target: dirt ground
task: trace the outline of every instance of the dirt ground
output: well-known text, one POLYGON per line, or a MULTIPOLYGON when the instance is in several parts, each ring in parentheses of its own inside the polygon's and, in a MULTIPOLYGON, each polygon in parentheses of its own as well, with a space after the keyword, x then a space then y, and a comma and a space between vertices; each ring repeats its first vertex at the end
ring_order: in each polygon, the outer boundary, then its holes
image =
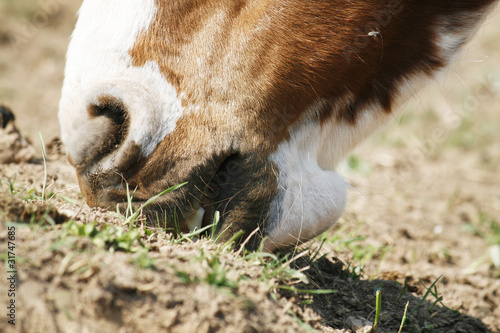
POLYGON ((347 159, 341 170, 351 186, 349 207, 334 229, 292 254, 300 258, 265 258, 261 255, 245 255, 207 240, 174 240, 159 229, 121 227, 125 220, 116 214, 91 209, 83 203, 74 174, 55 139, 59 136, 57 111, 63 77, 64 55, 80 1, 64 0, 10 0, 0 2, 0 105, 6 105, 14 111, 17 120, 0 131, 0 166, 0 252, 5 263, 0 278, 0 306, 4 310, 10 303, 8 277, 9 227, 15 226, 16 284, 16 326, 10 325, 3 310, 0 318, 0 332, 298 332, 315 330, 325 332, 368 332, 375 318, 375 291, 381 290, 382 310, 377 332, 398 332, 407 302, 409 317, 402 332, 500 332, 500 263, 495 263, 500 253, 500 24, 500 9, 492 15, 454 67, 415 96, 385 129, 363 145, 347 159), (44 139, 48 157, 46 178, 40 146, 39 131, 44 139), (125 236, 111 232, 107 224, 128 232, 125 236), (79 227, 69 219, 89 227, 79 227))

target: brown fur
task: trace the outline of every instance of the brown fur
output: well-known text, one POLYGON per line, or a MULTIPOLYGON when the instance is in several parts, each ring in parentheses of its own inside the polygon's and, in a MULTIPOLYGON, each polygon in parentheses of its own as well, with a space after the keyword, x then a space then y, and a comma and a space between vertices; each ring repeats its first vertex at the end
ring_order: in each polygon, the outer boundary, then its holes
MULTIPOLYGON (((79 167, 81 189, 91 205, 112 206, 117 201, 124 201, 125 181, 138 190, 134 199, 142 202, 168 187, 189 180, 189 184, 161 201, 152 214, 172 216, 175 211, 182 223, 208 196, 217 208, 223 211, 224 220, 233 224, 230 234, 242 227, 248 235, 255 227, 264 225, 269 202, 276 195, 277 185, 274 167, 267 158, 281 142, 289 137, 291 127, 306 116, 321 123, 334 118, 355 125, 359 112, 371 103, 380 104, 385 112, 391 112, 400 81, 416 74, 430 75, 447 64, 434 44, 436 33, 432 28, 437 18, 467 11, 478 12, 485 10, 494 0, 459 1, 439 0, 322 0, 314 1, 292 0, 198 0, 172 1, 157 0, 157 14, 151 28, 141 33, 130 52, 134 66, 142 66, 148 61, 155 61, 168 81, 176 88, 186 112, 176 125, 174 132, 168 135, 148 159, 143 159, 137 149, 132 151, 118 169, 106 174, 90 174, 86 172, 93 161, 79 167), (237 161, 239 172, 218 185, 219 193, 213 187, 217 175, 225 174, 224 167, 231 161, 237 161), (306 111, 318 100, 328 101, 315 115, 306 115, 306 111), (355 96, 352 101, 345 96, 355 96)), ((108 116, 111 122, 109 135, 126 132, 127 122, 108 116)), ((450 31, 459 30, 475 22, 457 20, 447 27, 450 31)), ((119 111, 119 106, 107 97, 101 102, 119 111)), ((90 158, 94 161, 111 149, 109 145, 90 158)), ((102 110, 89 108, 90 117, 102 115, 102 110)), ((121 143, 120 135, 113 144, 121 143)), ((218 230, 226 229, 223 223, 218 230)))

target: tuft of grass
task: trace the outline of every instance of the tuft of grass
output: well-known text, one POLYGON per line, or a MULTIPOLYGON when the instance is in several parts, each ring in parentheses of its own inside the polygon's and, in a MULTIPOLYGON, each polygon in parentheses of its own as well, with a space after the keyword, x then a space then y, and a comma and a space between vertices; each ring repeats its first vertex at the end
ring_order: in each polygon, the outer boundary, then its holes
POLYGON ((45 146, 43 138, 41 133, 39 131, 39 137, 42 154, 42 158, 44 171, 44 175, 42 183, 42 188, 41 193, 37 193, 35 185, 29 189, 16 189, 15 178, 7 180, 9 190, 12 195, 18 195, 26 201, 29 202, 41 201, 42 204, 47 202, 51 198, 55 197, 56 194, 52 192, 47 193, 48 172, 47 167, 47 158, 45 146))
POLYGON ((203 268, 204 272, 204 276, 200 277, 195 275, 192 273, 180 270, 174 266, 173 268, 176 274, 184 284, 189 284, 206 283, 213 286, 218 289, 225 289, 234 292, 238 287, 238 282, 244 277, 240 276, 236 280, 232 279, 228 276, 228 270, 225 263, 221 261, 220 256, 214 252, 206 253, 203 249, 199 249, 199 255, 192 258, 192 261, 203 268))
POLYGON ((156 201, 160 197, 165 195, 187 184, 187 182, 185 182, 171 187, 150 198, 135 211, 132 204, 133 198, 133 194, 134 196, 136 190, 135 189, 131 196, 128 185, 127 183, 127 203, 128 203, 126 211, 127 212, 126 219, 123 225, 135 225, 139 218, 142 213, 143 209, 147 207, 156 201))
POLYGON ((346 267, 344 268, 343 269, 343 273, 344 272, 353 280, 359 280, 363 275, 365 266, 363 265, 353 265, 352 263, 348 262, 346 267))
POLYGON ((304 272, 308 270, 311 266, 306 266, 302 268, 298 269, 291 267, 292 263, 310 253, 310 249, 307 249, 293 256, 292 253, 280 254, 276 254, 259 251, 253 252, 244 252, 243 257, 246 260, 250 262, 257 262, 263 269, 260 280, 269 286, 275 297, 276 290, 286 290, 301 294, 311 294, 315 295, 336 293, 336 290, 326 289, 309 289, 297 286, 306 284, 310 284, 304 272))
POLYGON ((227 275, 226 268, 224 263, 220 261, 220 257, 214 253, 205 254, 203 250, 200 250, 200 256, 198 259, 206 269, 206 273, 205 282, 218 288, 223 288, 237 289, 238 285, 238 281, 230 279, 227 275))
POLYGON ((411 316, 423 303, 431 292, 431 290, 441 278, 443 276, 439 276, 431 285, 429 288, 427 288, 426 292, 419 302, 410 312, 409 316, 411 316))
POLYGON ((149 269, 156 270, 155 263, 156 263, 154 259, 149 256, 149 252, 147 248, 145 248, 138 251, 138 255, 133 259, 132 263, 133 263, 138 266, 145 269, 149 269))
MULTIPOLYGON (((438 302, 442 307, 456 314, 459 314, 459 312, 446 306, 442 303, 443 297, 439 294, 436 286, 438 282, 443 276, 439 276, 436 280, 433 281, 431 285, 427 288, 421 280, 420 282, 425 289, 426 287, 426 291, 423 296, 415 307, 408 313, 409 302, 407 302, 402 320, 400 325, 399 332, 401 332, 405 323, 408 321, 415 330, 416 328, 410 318, 414 312, 418 310, 431 294, 435 299, 432 303, 426 310, 430 313, 438 302)), ((432 331, 436 328, 432 323, 428 322, 424 322, 424 331, 432 331)), ((433 317, 431 314, 431 318, 433 317)))
MULTIPOLYGON (((408 316, 409 317, 420 307, 430 294, 431 295, 435 297, 435 301, 429 306, 428 311, 431 312, 434 307, 439 302, 441 306, 457 314, 459 313, 457 310, 451 309, 446 306, 442 303, 443 297, 439 295, 436 284, 442 278, 442 274, 434 281, 426 291, 424 295, 420 300, 418 304, 411 310, 408 316)), ((425 286, 421 280, 420 282, 425 289, 425 286)))
MULTIPOLYGON (((365 241, 368 237, 360 236, 354 236, 357 232, 356 230, 352 231, 347 231, 348 226, 346 225, 341 227, 334 232, 329 231, 319 236, 317 239, 323 243, 328 245, 332 245, 338 249, 338 251, 345 251, 351 254, 356 266, 349 263, 347 269, 350 275, 355 279, 359 278, 362 274, 364 266, 367 262, 371 262, 375 259, 379 259, 379 267, 382 262, 387 252, 393 249, 391 246, 381 245, 366 244, 365 241)), ((356 228, 362 228, 363 223, 359 222, 356 228)))
POLYGON ((43 226, 46 226, 47 224, 52 227, 56 225, 56 223, 51 215, 51 211, 50 207, 47 207, 44 211, 42 215, 43 216, 37 217, 37 216, 36 212, 32 212, 30 217, 29 226, 32 228, 39 228, 43 226))
POLYGON ((41 193, 37 188, 36 184, 32 184, 26 187, 22 187, 16 184, 16 179, 15 175, 12 179, 8 179, 4 181, 0 180, 0 184, 5 184, 8 186, 9 192, 11 195, 20 197, 23 200, 28 203, 32 203, 40 201, 42 203, 48 203, 52 198, 58 197, 66 201, 71 201, 72 199, 67 198, 52 191, 48 191, 49 186, 47 186, 47 176, 44 177, 41 193))
MULTIPOLYGON (((251 262, 251 261, 256 262, 262 266, 263 270, 260 280, 267 283, 269 285, 294 285, 300 283, 308 283, 307 277, 303 273, 304 269, 298 270, 290 267, 290 263, 297 259, 297 256, 290 258, 291 252, 284 255, 278 255, 271 253, 259 251, 255 252, 246 252, 243 254, 243 258, 251 262)), ((306 252, 302 252, 301 255, 306 252)))
POLYGON ((127 231, 121 226, 104 225, 98 228, 97 223, 83 224, 72 221, 62 224, 63 234, 64 238, 68 236, 86 237, 90 238, 93 244, 102 249, 105 249, 111 252, 119 251, 130 252, 137 252, 146 248, 142 242, 140 231, 134 228, 127 231))
POLYGON ((193 241, 197 238, 204 234, 205 232, 206 231, 212 228, 213 228, 213 224, 211 224, 206 226, 199 229, 197 229, 189 233, 179 233, 177 238, 172 238, 172 243, 177 244, 184 243, 182 242, 189 241, 193 241))

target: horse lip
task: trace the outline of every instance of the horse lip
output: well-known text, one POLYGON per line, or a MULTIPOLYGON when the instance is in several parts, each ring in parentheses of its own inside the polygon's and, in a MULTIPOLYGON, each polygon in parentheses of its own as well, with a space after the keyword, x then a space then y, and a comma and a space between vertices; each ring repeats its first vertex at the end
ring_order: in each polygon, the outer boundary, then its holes
MULTIPOLYGON (((197 198, 197 207, 187 213, 188 215, 186 219, 181 223, 188 228, 184 229, 192 231, 207 227, 211 225, 216 221, 219 226, 222 220, 223 219, 214 220, 217 206, 218 203, 216 198, 219 193, 213 190, 215 186, 214 182, 219 174, 224 173, 224 162, 233 154, 226 154, 216 160, 220 161, 216 164, 216 168, 213 172, 210 178, 204 180, 205 184, 199 191, 197 198)), ((217 229, 217 226, 212 226, 216 229, 217 229)))

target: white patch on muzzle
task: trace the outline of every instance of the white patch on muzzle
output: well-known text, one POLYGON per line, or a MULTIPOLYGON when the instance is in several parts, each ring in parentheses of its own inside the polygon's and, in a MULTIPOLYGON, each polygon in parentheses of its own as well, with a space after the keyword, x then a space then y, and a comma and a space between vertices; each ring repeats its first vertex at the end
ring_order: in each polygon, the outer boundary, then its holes
MULTIPOLYGON (((174 130, 177 120, 183 115, 183 109, 175 88, 168 83, 155 62, 147 62, 143 67, 134 67, 129 52, 133 47, 139 34, 149 28, 156 14, 155 0, 109 0, 105 1, 95 0, 85 0, 79 12, 79 17, 68 48, 64 82, 59 112, 62 140, 66 146, 70 157, 76 163, 85 159, 85 152, 102 129, 102 118, 89 119, 87 108, 89 104, 97 104, 100 96, 108 96, 118 99, 125 107, 130 123, 129 134, 122 147, 132 142, 140 146, 143 156, 149 156, 163 138, 174 130)), ((112 168, 115 158, 109 158, 101 167, 112 168)))

